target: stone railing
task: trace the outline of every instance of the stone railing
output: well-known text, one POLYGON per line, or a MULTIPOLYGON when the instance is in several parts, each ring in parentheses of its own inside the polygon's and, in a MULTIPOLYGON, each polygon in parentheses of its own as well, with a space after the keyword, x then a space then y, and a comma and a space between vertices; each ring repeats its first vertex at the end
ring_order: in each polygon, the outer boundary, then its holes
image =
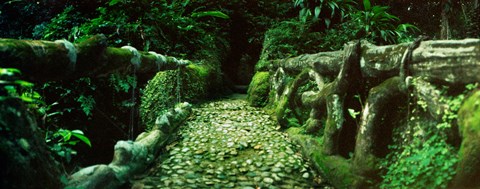
MULTIPOLYGON (((336 188, 362 188, 370 186, 367 180, 376 181, 380 180, 379 163, 389 151, 388 147, 391 143, 391 134, 395 128, 403 128, 408 127, 397 117, 405 117, 409 114, 407 106, 412 90, 422 97, 427 105, 427 113, 420 118, 431 123, 441 123, 444 110, 448 105, 438 100, 440 93, 433 85, 443 85, 458 89, 470 83, 480 82, 480 39, 424 41, 420 37, 416 42, 385 46, 375 46, 366 42, 346 44, 344 51, 325 52, 303 55, 291 58, 271 61, 257 65, 257 71, 271 75, 269 83, 273 95, 269 95, 268 91, 263 93, 270 98, 270 102, 274 104, 278 122, 303 147, 303 151, 336 188), (314 136, 322 136, 321 144, 314 136), (411 83, 414 78, 417 84, 411 83), (352 114, 359 115, 352 118, 352 114)), ((459 154, 460 166, 471 165, 473 169, 480 170, 480 164, 464 163, 472 159, 465 155, 459 154)), ((454 184, 473 175, 457 168, 457 177, 464 177, 454 179, 454 184)), ((461 149, 473 143, 464 138, 461 149)), ((249 95, 254 93, 252 86, 249 95)), ((460 130, 465 126, 459 124, 460 130)), ((463 187, 462 183, 456 186, 463 187)), ((473 155, 478 157, 478 153, 473 155)))

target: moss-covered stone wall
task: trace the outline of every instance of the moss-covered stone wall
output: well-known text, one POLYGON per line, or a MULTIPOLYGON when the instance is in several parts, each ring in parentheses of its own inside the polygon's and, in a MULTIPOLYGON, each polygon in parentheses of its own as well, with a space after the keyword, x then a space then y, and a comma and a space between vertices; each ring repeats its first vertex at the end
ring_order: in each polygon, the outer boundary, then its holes
POLYGON ((218 73, 207 65, 191 64, 190 65, 174 70, 159 72, 149 81, 144 90, 141 98, 140 115, 143 125, 149 130, 154 125, 157 118, 160 115, 167 109, 173 107, 176 103, 185 101, 194 103, 205 99, 209 93, 209 89, 219 85, 216 81, 210 79, 217 77, 218 73))
MULTIPOLYGON (((311 160, 321 174, 336 188, 388 188, 401 186, 428 188, 456 186, 480 187, 472 178, 478 176, 478 145, 474 138, 478 135, 475 130, 475 121, 479 116, 475 103, 478 99, 478 92, 467 100, 460 113, 460 136, 456 130, 457 126, 456 112, 465 92, 463 90, 467 84, 480 81, 471 71, 480 69, 477 64, 479 40, 439 41, 425 41, 416 46, 407 43, 388 46, 375 46, 362 42, 360 57, 357 61, 359 66, 341 75, 348 62, 348 51, 325 52, 301 55, 293 58, 274 60, 280 54, 285 55, 285 49, 272 47, 273 42, 285 40, 283 35, 267 32, 261 57, 256 66, 257 73, 252 81, 248 92, 250 104, 257 107, 256 98, 266 103, 265 107, 275 114, 279 124, 302 148, 302 153, 311 160), (406 67, 411 73, 403 79, 401 66, 410 61, 415 63, 406 67), (268 75, 270 92, 265 92, 263 84, 268 75), (355 78, 347 80, 341 78, 353 74, 355 78), (420 159, 436 159, 423 164, 420 159), (456 181, 451 181, 456 169, 457 174, 456 181), (427 58, 431 55, 422 52, 428 52, 433 56, 442 58, 427 58), (405 56, 408 51, 414 56, 405 56), (473 70, 459 70, 468 67, 473 70), (458 140, 463 141, 460 148, 458 140), (460 159, 457 166, 457 155, 460 159)), ((297 48, 293 42, 282 44, 283 47, 297 48)))

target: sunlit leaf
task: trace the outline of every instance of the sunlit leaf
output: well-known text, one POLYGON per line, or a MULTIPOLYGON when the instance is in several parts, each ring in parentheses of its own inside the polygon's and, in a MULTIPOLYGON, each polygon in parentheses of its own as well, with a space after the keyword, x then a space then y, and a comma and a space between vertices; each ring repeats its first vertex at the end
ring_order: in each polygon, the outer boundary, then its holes
POLYGON ((216 17, 224 19, 229 19, 230 17, 224 13, 220 11, 205 11, 201 12, 198 12, 192 13, 191 17, 198 18, 208 16, 216 17))
POLYGON ((83 131, 79 130, 73 130, 70 132, 77 134, 84 135, 83 131))
POLYGON ((4 75, 11 76, 17 74, 21 74, 20 70, 19 70, 15 68, 0 68, 0 75, 4 75))
POLYGON ((35 102, 35 99, 25 96, 20 96, 19 98, 23 101, 27 103, 31 103, 35 102))
POLYGON ((123 2, 123 0, 112 0, 109 2, 109 6, 113 6, 119 3, 123 2))
POLYGON ((359 112, 357 112, 353 109, 348 109, 349 114, 352 118, 356 119, 357 115, 361 113, 359 112))
POLYGON ((318 5, 316 8, 315 6, 314 17, 317 18, 318 18, 321 12, 321 9, 318 5))
POLYGON ((91 143, 89 139, 90 138, 87 138, 81 130, 73 130, 72 132, 73 136, 74 136, 86 144, 90 147, 91 147, 91 143))
POLYGON ((20 80, 16 80, 14 83, 26 88, 30 88, 34 86, 34 84, 26 81, 20 80))

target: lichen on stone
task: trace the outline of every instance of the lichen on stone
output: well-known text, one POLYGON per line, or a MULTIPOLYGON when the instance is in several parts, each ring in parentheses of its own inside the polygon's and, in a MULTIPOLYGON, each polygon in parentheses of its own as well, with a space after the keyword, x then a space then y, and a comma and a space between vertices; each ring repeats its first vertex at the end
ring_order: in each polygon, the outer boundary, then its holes
POLYGON ((129 46, 124 46, 120 48, 128 50, 133 54, 133 57, 131 58, 131 62, 137 69, 140 68, 141 64, 141 55, 136 48, 129 46))
POLYGON ((156 59, 155 62, 155 63, 157 66, 157 71, 160 71, 161 67, 167 63, 167 61, 166 57, 153 51, 149 51, 148 53, 154 55, 156 59))
POLYGON ((76 66, 77 58, 77 54, 75 46, 70 42, 64 39, 62 40, 57 40, 53 42, 60 44, 63 44, 64 46, 68 51, 68 57, 70 61, 70 63, 69 67, 70 71, 74 71, 76 66))

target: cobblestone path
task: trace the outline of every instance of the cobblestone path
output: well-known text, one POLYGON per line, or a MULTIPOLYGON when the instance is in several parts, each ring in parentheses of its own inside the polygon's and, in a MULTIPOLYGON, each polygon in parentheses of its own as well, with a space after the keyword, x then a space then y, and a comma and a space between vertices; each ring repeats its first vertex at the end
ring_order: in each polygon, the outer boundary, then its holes
POLYGON ((219 101, 205 103, 195 108, 192 116, 181 129, 181 140, 176 144, 168 149, 166 157, 162 158, 150 171, 146 176, 135 181, 132 188, 237 188, 246 189, 269 188, 331 188, 320 184, 321 180, 310 168, 308 164, 296 150, 296 146, 291 142, 286 134, 277 130, 278 126, 274 120, 261 109, 249 107, 244 100, 237 96, 219 101))

